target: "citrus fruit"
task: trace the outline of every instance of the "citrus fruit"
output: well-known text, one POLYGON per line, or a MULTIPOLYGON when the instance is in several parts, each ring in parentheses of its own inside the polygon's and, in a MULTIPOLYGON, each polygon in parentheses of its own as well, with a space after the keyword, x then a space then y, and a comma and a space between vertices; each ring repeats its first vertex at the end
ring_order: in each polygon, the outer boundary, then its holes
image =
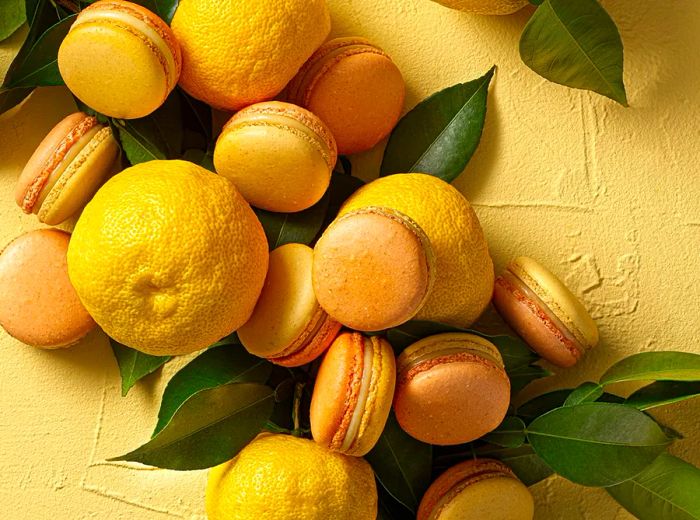
POLYGON ((210 470, 206 496, 206 509, 209 520, 374 520, 377 515, 377 492, 373 472, 368 463, 363 459, 332 452, 310 440, 284 435, 263 434, 259 436, 239 453, 233 460, 210 470))
POLYGON ((251 104, 270 99, 277 95, 295 75, 304 63, 322 43, 330 32, 330 16, 325 0, 180 0, 171 25, 181 47, 184 62, 179 83, 189 94, 219 109, 237 110, 251 104))
POLYGON ((450 8, 472 13, 486 15, 502 15, 511 14, 521 9, 528 4, 528 0, 433 0, 433 1, 450 8))
POLYGON ((424 174, 413 173, 393 175, 377 179, 361 188, 347 200, 340 212, 341 216, 353 210, 369 207, 380 207, 389 208, 403 213, 415 221, 429 238, 435 257, 436 275, 434 283, 425 303, 416 315, 415 319, 442 322, 463 327, 468 326, 476 320, 490 302, 494 284, 494 272, 486 241, 480 224, 470 204, 456 188, 436 177, 424 174))
POLYGON ((130 347, 153 355, 177 355, 199 350, 233 332, 249 318, 263 285, 268 263, 268 249, 263 229, 250 207, 230 182, 194 164, 183 161, 151 161, 128 168, 108 181, 86 207, 76 225, 68 250, 68 268, 70 279, 86 309, 110 337, 130 347))

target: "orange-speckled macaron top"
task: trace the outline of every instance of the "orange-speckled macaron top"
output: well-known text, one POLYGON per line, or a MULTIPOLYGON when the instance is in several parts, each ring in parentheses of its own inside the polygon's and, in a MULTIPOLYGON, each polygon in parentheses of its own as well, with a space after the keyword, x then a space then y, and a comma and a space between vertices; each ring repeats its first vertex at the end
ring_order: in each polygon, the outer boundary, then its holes
POLYGON ((382 432, 390 411, 396 376, 395 361, 392 348, 385 339, 376 336, 367 337, 357 332, 345 332, 337 337, 327 352, 319 369, 314 388, 310 412, 312 434, 316 442, 332 450, 355 456, 363 456, 373 448, 382 432))
POLYGON ((396 326, 412 318, 426 301, 434 282, 435 258, 430 242, 421 228, 406 215, 388 208, 368 207, 345 214, 330 225, 316 245, 314 252, 313 275, 314 290, 321 306, 335 319, 352 329, 365 331, 380 330, 396 326))
POLYGON ((66 117, 53 128, 41 142, 25 166, 18 181, 15 192, 15 201, 25 213, 32 213, 39 198, 51 175, 63 162, 71 148, 87 133, 95 127, 101 127, 96 118, 81 112, 77 112, 66 117))
POLYGON ((66 257, 70 234, 54 229, 41 229, 24 234, 12 241, 3 251, 0 258, 0 325, 12 336, 26 344, 44 348, 55 348, 73 345, 95 327, 95 323, 82 305, 68 277, 66 257))

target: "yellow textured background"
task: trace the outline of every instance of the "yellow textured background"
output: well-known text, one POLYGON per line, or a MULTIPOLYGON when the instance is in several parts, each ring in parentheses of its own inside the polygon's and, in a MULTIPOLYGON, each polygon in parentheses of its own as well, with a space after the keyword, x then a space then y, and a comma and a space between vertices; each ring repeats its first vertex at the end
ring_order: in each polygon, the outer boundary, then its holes
MULTIPOLYGON (((457 13, 425 0, 331 0, 335 35, 362 35, 386 48, 401 68, 408 84, 408 106, 444 87, 481 76, 494 62, 499 68, 491 90, 486 128, 480 148, 457 185, 477 207, 499 270, 513 255, 526 254, 539 258, 565 279, 591 309, 601 328, 601 346, 576 368, 537 384, 533 392, 594 379, 618 358, 641 350, 674 349, 697 352, 700 288, 700 181, 698 177, 700 101, 700 5, 694 0, 609 0, 602 2, 618 24, 625 46, 625 74, 631 107, 626 110, 603 98, 547 83, 519 63, 517 41, 530 9, 509 17, 489 18, 457 13)), ((118 372, 106 339, 98 332, 70 351, 46 352, 21 345, 0 331, 0 517, 11 519, 203 519, 204 472, 178 473, 104 462, 105 458, 133 449, 147 439, 155 421, 161 388, 177 367, 174 363, 121 398, 118 372)), ((15 181, 30 153, 48 129, 72 108, 69 96, 62 88, 42 89, 19 109, 0 117, 0 248, 19 233, 38 226, 34 218, 22 215, 11 200, 15 181)), ((630 518, 602 490, 584 489, 555 477, 534 487, 538 519, 574 519, 608 520, 630 518)), ((688 436, 673 447, 674 452, 700 465, 700 399, 664 409, 657 416, 688 436)), ((23 33, 0 45, 0 72, 4 71, 23 33)), ((372 176, 380 154, 370 153, 356 160, 363 175, 372 176)))

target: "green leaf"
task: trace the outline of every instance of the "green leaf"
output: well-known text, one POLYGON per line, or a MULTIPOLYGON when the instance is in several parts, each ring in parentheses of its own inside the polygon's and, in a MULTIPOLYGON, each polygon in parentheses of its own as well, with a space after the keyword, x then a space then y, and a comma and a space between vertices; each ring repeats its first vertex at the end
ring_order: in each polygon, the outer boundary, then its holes
POLYGON ((255 212, 264 228, 270 250, 274 249, 288 243, 311 244, 321 229, 327 213, 329 204, 329 196, 328 191, 315 205, 303 211, 295 213, 276 213, 255 208, 255 212))
POLYGON ((161 431, 184 402, 197 392, 233 382, 245 382, 266 383, 273 366, 265 360, 251 355, 239 344, 226 344, 210 348, 198 356, 176 373, 168 383, 164 391, 153 437, 161 431))
POLYGON ((527 486, 531 486, 545 479, 554 474, 554 472, 534 451, 530 445, 524 445, 517 448, 506 448, 489 446, 485 446, 476 450, 476 455, 480 457, 494 458, 500 460, 509 466, 520 480, 527 486))
POLYGON ((507 416, 497 428, 483 437, 483 440, 492 444, 509 448, 518 448, 524 444, 526 436, 525 432, 526 426, 522 419, 514 416, 507 416))
POLYGON ((476 80, 452 86, 431 96, 419 104, 401 119, 389 138, 381 167, 381 176, 399 173, 421 172, 433 175, 450 182, 459 176, 464 170, 479 144, 485 120, 488 90, 489 85, 495 70, 494 66, 483 76, 476 80))
POLYGON ((34 88, 28 87, 20 87, 18 88, 10 89, 0 88, 0 115, 21 103, 26 98, 33 92, 34 88))
POLYGON ((148 442, 134 451, 108 460, 134 461, 161 468, 177 470, 193 470, 210 468, 231 459, 259 433, 270 416, 274 402, 273 391, 267 386, 255 383, 230 383, 225 385, 199 391, 184 402, 166 426, 148 442))
POLYGON ((557 473, 573 482, 587 486, 607 487, 620 483, 637 475, 668 447, 671 441, 652 418, 640 411, 625 405, 596 402, 558 408, 534 420, 528 427, 527 436, 536 453, 557 473))
POLYGON ((663 380, 674 381, 700 381, 700 355, 686 352, 642 352, 623 359, 612 366, 601 378, 600 383, 604 385, 626 381, 663 380))
MULTIPOLYGON (((321 229, 325 229, 337 216, 344 202, 356 191, 364 185, 364 181, 349 174, 334 172, 332 173, 330 185, 328 190, 329 198, 329 203, 327 213, 321 229)), ((344 159, 341 155, 339 161, 344 159)), ((347 166, 348 170, 351 167, 347 166)))
POLYGON ((378 513, 377 520, 404 520, 407 518, 415 518, 415 513, 409 510, 390 495, 379 482, 377 482, 378 502, 378 513))
POLYGON ((564 406, 572 406, 588 402, 593 402, 599 399, 603 394, 603 387, 593 382, 585 382, 571 392, 565 401, 564 406))
POLYGON ((535 72, 548 80, 574 88, 594 91, 627 106, 627 101, 623 78, 623 46, 617 27, 606 11, 594 0, 546 0, 537 9, 526 25, 520 40, 520 55, 525 64, 535 72))
POLYGON ((154 356, 143 353, 121 344, 110 337, 110 343, 120 371, 122 383, 122 396, 126 396, 128 392, 139 380, 155 371, 171 359, 171 356, 154 356))
POLYGON ((8 88, 63 85, 64 83, 59 71, 57 63, 58 48, 69 30, 74 20, 77 15, 72 15, 56 23, 37 39, 21 62, 16 64, 14 62, 5 79, 4 86, 8 88))
POLYGON ((528 366, 520 367, 513 369, 507 371, 511 384, 511 394, 515 395, 532 382, 536 380, 550 376, 553 373, 539 366, 534 364, 528 366))
POLYGON ((517 407, 514 413, 519 417, 527 424, 538 417, 554 409, 562 406, 571 392, 571 389, 562 389, 546 393, 535 397, 517 407))
POLYGON ((412 438, 401 429, 395 417, 392 413, 378 442, 372 450, 365 457, 372 467, 379 482, 396 500, 408 508, 412 513, 416 512, 422 496, 430 483, 432 462, 432 446, 420 442, 412 438))
POLYGON ((632 479, 615 486, 607 488, 608 493, 629 512, 641 520, 695 520, 700 519, 700 469, 682 460, 667 454, 662 454, 647 468, 641 473, 632 479))
POLYGON ((4 40, 10 36, 26 21, 25 4, 24 0, 3 0, 0 4, 0 41, 4 40))
POLYGON ((636 391, 627 398, 625 403, 641 410, 647 410, 656 407, 671 404, 695 397, 700 396, 700 382, 693 381, 687 382, 663 381, 658 381, 644 387, 636 391))
POLYGON ((134 2, 143 6, 155 13, 167 23, 170 24, 178 6, 180 0, 133 0, 134 2))

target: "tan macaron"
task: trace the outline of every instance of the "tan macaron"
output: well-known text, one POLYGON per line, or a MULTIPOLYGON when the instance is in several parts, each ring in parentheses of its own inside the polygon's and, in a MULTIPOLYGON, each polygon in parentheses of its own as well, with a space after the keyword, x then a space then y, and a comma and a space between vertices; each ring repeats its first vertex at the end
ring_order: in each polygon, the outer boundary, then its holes
POLYGON ((435 259, 429 240, 421 228, 407 216, 390 208, 369 207, 348 213, 337 219, 328 227, 314 248, 313 283, 315 292, 320 304, 333 318, 350 328, 363 331, 383 330, 401 324, 415 316, 425 302, 434 282, 435 259))
POLYGON ((453 445, 472 441, 495 429, 505 417, 510 402, 510 381, 505 371, 501 355, 496 347, 485 339, 470 333, 445 333, 427 337, 409 346, 399 357, 397 363, 397 386, 394 401, 394 408, 398 422, 406 432, 420 441, 437 445, 453 445))
POLYGON ((553 273, 533 259, 523 256, 512 261, 500 277, 496 280, 493 301, 495 307, 512 328, 543 358, 560 367, 571 367, 589 350, 597 345, 599 338, 597 326, 583 305, 553 273))
POLYGON ((54 229, 42 229, 26 233, 13 240, 0 255, 0 324, 9 334, 25 344, 47 349, 54 349, 73 345, 95 328, 96 324, 81 303, 68 277, 66 256, 70 237, 68 233, 54 229))
POLYGON ((241 343, 251 354, 268 359, 274 363, 288 367, 300 366, 314 360, 326 350, 339 332, 341 325, 330 317, 320 306, 314 294, 311 279, 313 252, 307 245, 290 243, 279 247, 270 253, 269 267, 264 286, 251 317, 237 332, 241 343))

